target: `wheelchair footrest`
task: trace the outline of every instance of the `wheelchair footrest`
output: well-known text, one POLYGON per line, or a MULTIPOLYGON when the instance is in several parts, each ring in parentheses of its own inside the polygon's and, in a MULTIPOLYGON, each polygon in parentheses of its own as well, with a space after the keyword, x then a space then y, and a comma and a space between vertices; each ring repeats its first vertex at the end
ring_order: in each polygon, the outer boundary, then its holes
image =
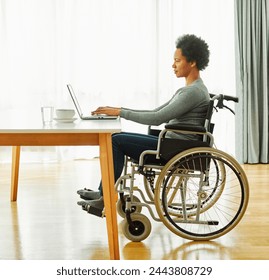
POLYGON ((104 218, 103 217, 105 216, 104 211, 104 209, 102 209, 95 207, 89 207, 87 210, 88 213, 96 216, 104 218))

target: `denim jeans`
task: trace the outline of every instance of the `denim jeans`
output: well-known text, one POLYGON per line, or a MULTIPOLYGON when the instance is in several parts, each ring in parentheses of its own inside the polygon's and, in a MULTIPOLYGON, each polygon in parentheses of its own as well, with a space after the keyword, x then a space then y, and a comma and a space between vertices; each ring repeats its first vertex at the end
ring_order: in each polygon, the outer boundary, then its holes
MULTIPOLYGON (((143 134, 122 132, 120 133, 116 133, 112 135, 112 145, 113 155, 114 171, 115 183, 121 175, 124 165, 125 155, 131 158, 134 160, 138 161, 141 153, 146 150, 157 150, 158 137, 156 136, 143 134)), ((99 187, 100 194, 102 195, 102 181, 99 187)))

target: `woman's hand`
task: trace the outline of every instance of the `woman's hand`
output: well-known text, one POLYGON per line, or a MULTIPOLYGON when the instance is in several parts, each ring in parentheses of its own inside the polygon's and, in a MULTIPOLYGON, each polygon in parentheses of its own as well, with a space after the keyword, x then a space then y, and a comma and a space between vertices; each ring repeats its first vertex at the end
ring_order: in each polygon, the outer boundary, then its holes
POLYGON ((103 114, 113 116, 119 116, 120 114, 121 108, 115 107, 111 107, 107 106, 105 107, 98 107, 94 112, 93 110, 92 115, 98 115, 103 114))

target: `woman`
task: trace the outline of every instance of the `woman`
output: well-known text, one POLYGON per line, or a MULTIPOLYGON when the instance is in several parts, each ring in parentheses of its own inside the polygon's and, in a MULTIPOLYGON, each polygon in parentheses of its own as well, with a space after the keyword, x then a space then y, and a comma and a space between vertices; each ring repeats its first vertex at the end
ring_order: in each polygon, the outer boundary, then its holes
MULTIPOLYGON (((205 69, 209 62, 209 51, 207 43, 203 40, 194 35, 187 34, 178 38, 176 42, 176 49, 174 55, 174 61, 172 67, 177 78, 185 78, 185 86, 177 90, 170 100, 154 110, 135 110, 126 108, 110 107, 99 107, 91 114, 104 114, 116 116, 142 124, 149 125, 160 125, 164 123, 175 124, 203 125, 209 102, 209 95, 208 91, 200 77, 200 71, 205 69)), ((157 150, 158 136, 123 132, 112 135, 112 143, 115 181, 119 178, 123 169, 125 155, 137 161, 141 153, 146 150, 157 150)), ((91 207, 101 211, 104 206, 102 194, 102 185, 100 182, 99 191, 94 191, 87 189, 79 190, 78 193, 83 200, 77 203, 85 209, 91 207)), ((166 137, 182 139, 197 140, 197 136, 171 132, 167 132, 166 137)))

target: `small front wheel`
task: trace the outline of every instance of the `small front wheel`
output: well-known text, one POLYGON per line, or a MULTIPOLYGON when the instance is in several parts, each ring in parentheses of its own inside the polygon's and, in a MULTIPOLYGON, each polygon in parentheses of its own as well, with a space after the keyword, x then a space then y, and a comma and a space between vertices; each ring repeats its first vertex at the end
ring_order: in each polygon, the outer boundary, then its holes
POLYGON ((122 223, 122 232, 126 238, 134 242, 139 242, 147 238, 149 235, 151 231, 151 223, 149 219, 144 215, 140 213, 134 213, 130 215, 131 217, 132 222, 133 223, 129 224, 126 217, 122 223))

